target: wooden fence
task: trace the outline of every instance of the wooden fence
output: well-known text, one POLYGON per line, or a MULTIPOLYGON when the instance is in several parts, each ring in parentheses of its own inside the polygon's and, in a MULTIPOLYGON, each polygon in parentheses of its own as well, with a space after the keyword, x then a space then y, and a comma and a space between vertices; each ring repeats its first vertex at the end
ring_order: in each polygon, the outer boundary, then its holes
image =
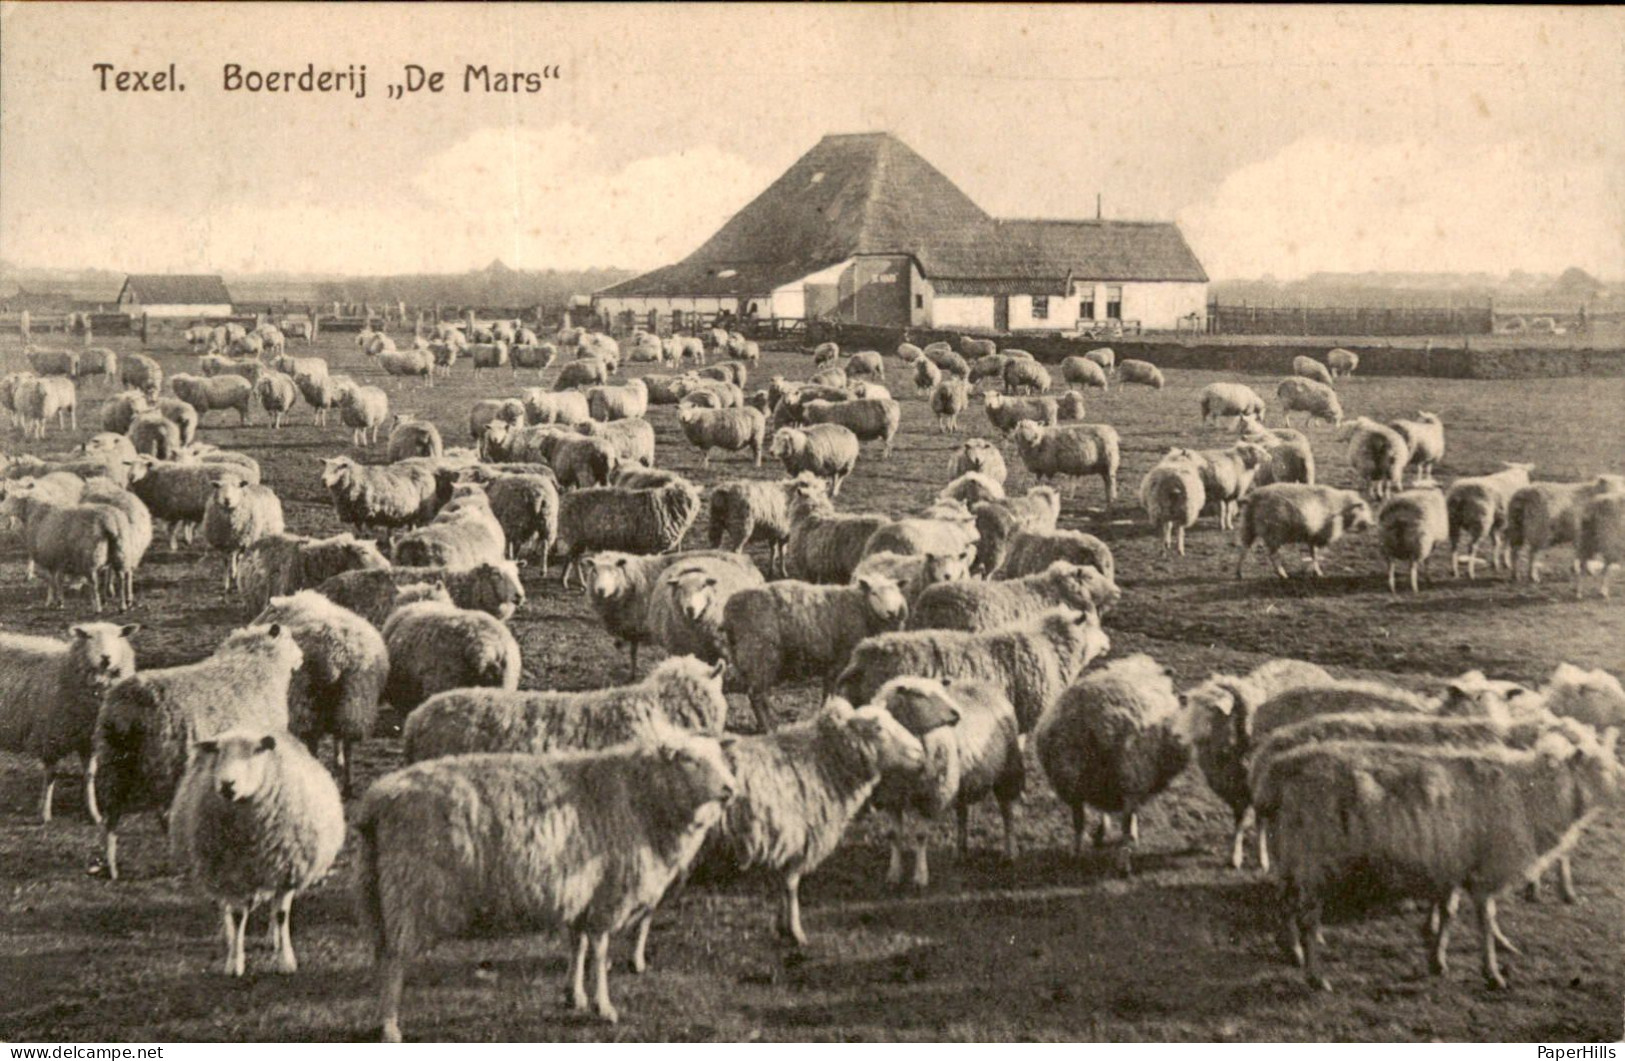
POLYGON ((1328 336, 1429 336, 1490 334, 1493 329, 1493 309, 1489 306, 1413 307, 1333 307, 1224 304, 1214 301, 1208 304, 1208 333, 1225 334, 1328 336))

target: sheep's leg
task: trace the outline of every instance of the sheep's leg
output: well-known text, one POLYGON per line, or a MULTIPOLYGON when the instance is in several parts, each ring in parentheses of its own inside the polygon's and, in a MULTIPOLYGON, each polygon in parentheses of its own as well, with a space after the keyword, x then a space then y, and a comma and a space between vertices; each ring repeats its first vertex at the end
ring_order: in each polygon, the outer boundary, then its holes
POLYGON ((292 973, 297 971, 298 965, 291 939, 291 908, 295 892, 288 890, 276 897, 271 910, 271 923, 276 937, 277 971, 283 973, 292 973))
POLYGON ((1460 894, 1458 889, 1451 888, 1449 895, 1442 901, 1435 904, 1431 910, 1428 924, 1424 926, 1424 935, 1429 939, 1430 945, 1428 960, 1429 973, 1436 976, 1443 975, 1448 970, 1448 944, 1451 926, 1459 905, 1460 894))
MULTIPOLYGON (((1533 583, 1541 582, 1537 558, 1538 551, 1534 546, 1530 546, 1527 551, 1527 571, 1528 579, 1533 583)), ((1514 580, 1517 575, 1517 570, 1515 565, 1514 570, 1514 580)))
POLYGON ((1176 531, 1177 548, 1178 554, 1182 557, 1186 555, 1185 544, 1186 527, 1180 525, 1176 531))
POLYGON ((1096 821, 1093 832, 1092 843, 1095 848, 1103 847, 1106 843, 1107 826, 1107 815, 1102 813, 1096 821))
POLYGON ((1613 568, 1618 565, 1605 561, 1599 576, 1600 590, 1601 596, 1605 599, 1610 598, 1610 585, 1609 581, 1613 568))
MULTIPOLYGON (((998 804, 1002 820, 1003 832, 1003 847, 1002 852, 1004 860, 1008 863, 1014 863, 1016 856, 1016 844, 1014 824, 1014 799, 999 799, 998 804)), ((968 815, 968 806, 965 813, 968 815)))
POLYGON ((1584 562, 1577 557, 1572 564, 1575 586, 1575 599, 1580 600, 1583 595, 1584 562))
POLYGON ((1172 550, 1172 540, 1173 524, 1170 522, 1165 522, 1162 527, 1163 533, 1163 551, 1167 552, 1172 550))
POLYGON ((1303 963, 1306 979, 1312 990, 1331 991, 1331 984, 1320 972, 1319 951, 1321 941, 1319 927, 1321 913, 1319 901, 1301 896, 1294 914, 1297 934, 1302 943, 1303 963))
MULTIPOLYGON (((1559 894, 1562 901, 1567 904, 1575 904, 1578 900, 1578 895, 1573 882, 1571 862, 1569 856, 1563 855, 1557 861, 1559 876, 1559 894)), ((1501 945, 1505 946, 1504 940, 1501 945)))
POLYGON ((1230 864, 1233 869, 1240 870, 1244 864, 1244 844, 1248 820, 1253 814, 1250 806, 1236 813, 1230 864))
POLYGON ((1318 556, 1318 547, 1311 543, 1308 547, 1311 565, 1311 569, 1315 577, 1323 577, 1323 573, 1318 556))
POLYGON ((914 845, 914 870, 912 880, 913 886, 918 889, 923 889, 929 886, 928 837, 925 828, 921 828, 913 837, 914 845))
POLYGON ((1410 579, 1410 586, 1413 594, 1419 594, 1419 580, 1421 565, 1420 561, 1411 561, 1409 575, 1410 579))
POLYGON ((1286 580, 1289 576, 1278 554, 1278 548, 1269 548, 1269 561, 1278 577, 1286 580))
POLYGON ((888 833, 889 861, 886 879, 887 885, 898 885, 902 878, 903 846, 902 841, 903 822, 901 809, 890 812, 891 821, 888 833))
POLYGON ((101 595, 100 580, 94 571, 88 580, 90 592, 92 597, 94 612, 98 615, 102 613, 102 599, 101 595))
POLYGON ((39 807, 41 823, 48 824, 52 821, 52 813, 54 790, 56 780, 55 763, 46 763, 43 767, 43 781, 39 807))
POLYGON ((226 972, 228 976, 242 977, 246 970, 246 958, 245 949, 249 908, 228 907, 228 917, 233 923, 231 927, 232 937, 227 962, 226 972))
POLYGON ((587 1010, 589 1005, 585 984, 585 971, 589 941, 588 933, 572 929, 572 957, 567 988, 571 1005, 574 1010, 581 1011, 587 1010))
POLYGON ((618 1013, 610 999, 608 988, 609 950, 609 932, 602 932, 592 937, 592 951, 594 970, 594 1010, 601 1019, 611 1024, 618 1023, 618 1013))
POLYGON ((1505 978, 1500 971, 1496 948, 1499 933, 1496 921, 1496 904, 1493 896, 1485 896, 1475 899, 1477 908, 1483 951, 1483 972, 1487 986, 1493 989, 1504 989, 1507 985, 1505 978))
POLYGON ((1243 576, 1243 569, 1244 563, 1251 551, 1251 544, 1245 544, 1240 546, 1235 571, 1235 577, 1239 579, 1243 576))
POLYGON ((346 800, 353 796, 352 768, 352 751, 350 738, 342 737, 335 742, 335 753, 341 777, 341 793, 346 800))
POLYGON ((109 880, 119 880, 118 859, 118 839, 116 831, 105 823, 102 831, 103 851, 103 865, 109 880))
POLYGON ((646 952, 648 940, 652 924, 653 910, 649 909, 637 922, 635 932, 635 940, 631 968, 634 973, 641 974, 646 971, 648 966, 646 952))
MULTIPOLYGON (((968 854, 968 834, 969 806, 961 801, 956 807, 956 847, 959 855, 962 859, 968 854)), ((1001 802, 1001 811, 1005 805, 1001 802)))
POLYGON ((786 931, 789 937, 799 947, 804 947, 808 941, 802 926, 800 913, 799 892, 800 873, 791 873, 785 878, 786 931))
POLYGON ((1391 595, 1397 596, 1396 577, 1397 561, 1390 559, 1387 564, 1387 579, 1391 595))
POLYGON ((1257 837, 1257 854, 1261 870, 1267 873, 1270 867, 1270 861, 1266 827, 1264 821, 1255 817, 1255 825, 1257 837))
POLYGON ((763 692, 752 691, 749 695, 751 708, 756 716, 760 732, 766 734, 772 732, 771 715, 771 710, 767 695, 763 692))

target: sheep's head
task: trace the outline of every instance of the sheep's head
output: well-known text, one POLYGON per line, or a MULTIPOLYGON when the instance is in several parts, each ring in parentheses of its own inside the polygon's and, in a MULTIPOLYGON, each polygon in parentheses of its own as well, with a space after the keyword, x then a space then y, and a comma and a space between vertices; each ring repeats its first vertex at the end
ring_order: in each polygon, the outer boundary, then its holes
POLYGON ((1574 718, 1599 729, 1625 724, 1625 691, 1619 679, 1601 668, 1587 671, 1566 662, 1558 665, 1542 692, 1547 710, 1560 716, 1574 718))
POLYGON ((682 616, 690 622, 697 622, 721 603, 718 578, 701 566, 671 571, 665 578, 674 605, 682 616))
POLYGON ((1481 671, 1474 670, 1465 673, 1452 680, 1443 692, 1437 711, 1441 716, 1484 718, 1499 726, 1504 726, 1510 722, 1509 700, 1513 689, 1528 692, 1515 683, 1488 679, 1481 671))
POLYGON ((1232 447, 1232 451, 1239 459, 1243 467, 1250 470, 1258 468, 1271 458, 1268 449, 1257 443, 1244 441, 1236 444, 1232 447))
POLYGON ((587 593, 596 600, 607 603, 633 592, 632 575, 632 556, 620 553, 599 553, 580 560, 587 593))
POLYGON ((911 734, 919 738, 936 729, 957 724, 960 718, 958 706, 944 685, 936 679, 913 676, 904 676, 887 681, 875 694, 870 706, 883 708, 911 734))
POLYGON ((1366 499, 1352 491, 1345 491, 1341 515, 1344 532, 1355 532, 1370 528, 1374 522, 1372 511, 1366 499))
POLYGON ((230 512, 238 508, 242 503, 246 485, 242 477, 234 473, 227 472, 220 475, 213 483, 213 501, 224 510, 230 512))
POLYGON ((879 574, 865 574, 855 579, 855 584, 864 595, 865 604, 871 619, 873 629, 888 630, 901 630, 907 619, 908 611, 907 602, 896 580, 879 574))
POLYGON ((923 585, 932 585, 947 582, 968 579, 970 566, 975 558, 975 546, 971 545, 959 553, 927 553, 922 560, 920 578, 923 585))
POLYGON ((339 484, 350 480, 357 468, 355 461, 347 457, 320 458, 324 466, 322 476, 323 487, 331 488, 339 484))
POLYGON ((911 733, 883 707, 870 705, 853 710, 844 720, 844 726, 868 761, 872 763, 878 772, 885 775, 919 776, 926 766, 925 750, 919 738, 911 733))
POLYGON ((83 678, 92 689, 104 689, 117 681, 136 673, 135 654, 127 639, 141 629, 139 624, 118 625, 109 623, 95 622, 76 625, 69 628, 74 647, 90 665, 83 678))
POLYGON ((796 428, 784 427, 774 433, 770 447, 770 453, 773 457, 781 459, 789 455, 801 453, 805 450, 808 440, 805 432, 796 428))
POLYGON ((250 802, 262 789, 269 771, 270 755, 277 748, 277 737, 271 734, 255 734, 240 729, 192 744, 191 754, 198 768, 209 770, 212 779, 211 787, 219 797, 229 803, 250 802))
POLYGON ((1044 437, 1044 427, 1035 421, 1023 419, 1017 423, 1011 434, 1018 447, 1026 448, 1038 445, 1044 437))
POLYGON ((267 655, 290 674, 304 664, 304 656, 288 628, 280 623, 273 622, 265 625, 254 625, 238 629, 229 635, 217 650, 217 654, 236 651, 267 655))

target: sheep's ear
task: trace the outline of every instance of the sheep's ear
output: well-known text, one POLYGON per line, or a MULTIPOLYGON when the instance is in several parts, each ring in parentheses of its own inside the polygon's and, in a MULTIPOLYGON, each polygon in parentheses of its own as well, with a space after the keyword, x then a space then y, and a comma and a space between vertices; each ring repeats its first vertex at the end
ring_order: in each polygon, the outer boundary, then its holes
POLYGON ((211 739, 194 742, 192 747, 195 754, 213 754, 217 752, 219 747, 218 741, 211 739))
POLYGON ((728 665, 726 659, 719 659, 712 668, 710 672, 710 677, 714 679, 721 678, 726 670, 728 665))
POLYGON ((268 636, 274 639, 280 637, 282 632, 282 627, 280 623, 273 622, 268 628, 268 636))
POLYGON ((515 568, 525 568, 528 564, 528 560, 524 559, 518 559, 514 561, 515 568))
POLYGON ((724 734, 716 738, 719 746, 724 752, 728 752, 738 743, 739 739, 738 735, 728 734, 724 734))
POLYGON ((270 734, 266 734, 259 743, 256 750, 262 752, 271 751, 275 749, 277 745, 277 741, 274 735, 270 734))
POLYGON ((141 624, 126 624, 120 628, 120 635, 125 638, 131 637, 142 629, 141 624))
POLYGON ((69 626, 69 631, 75 638, 83 640, 89 640, 91 636, 91 632, 85 627, 81 625, 69 626))
POLYGON ((629 558, 623 557, 617 560, 617 567, 626 568, 629 564, 629 558))

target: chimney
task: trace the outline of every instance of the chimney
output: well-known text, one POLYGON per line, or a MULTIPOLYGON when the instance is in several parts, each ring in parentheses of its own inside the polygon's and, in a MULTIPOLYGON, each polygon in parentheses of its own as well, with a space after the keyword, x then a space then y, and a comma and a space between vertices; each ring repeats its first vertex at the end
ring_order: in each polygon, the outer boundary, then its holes
POLYGON ((1102 220, 1102 194, 1097 192, 1097 203, 1096 220, 1102 220))

